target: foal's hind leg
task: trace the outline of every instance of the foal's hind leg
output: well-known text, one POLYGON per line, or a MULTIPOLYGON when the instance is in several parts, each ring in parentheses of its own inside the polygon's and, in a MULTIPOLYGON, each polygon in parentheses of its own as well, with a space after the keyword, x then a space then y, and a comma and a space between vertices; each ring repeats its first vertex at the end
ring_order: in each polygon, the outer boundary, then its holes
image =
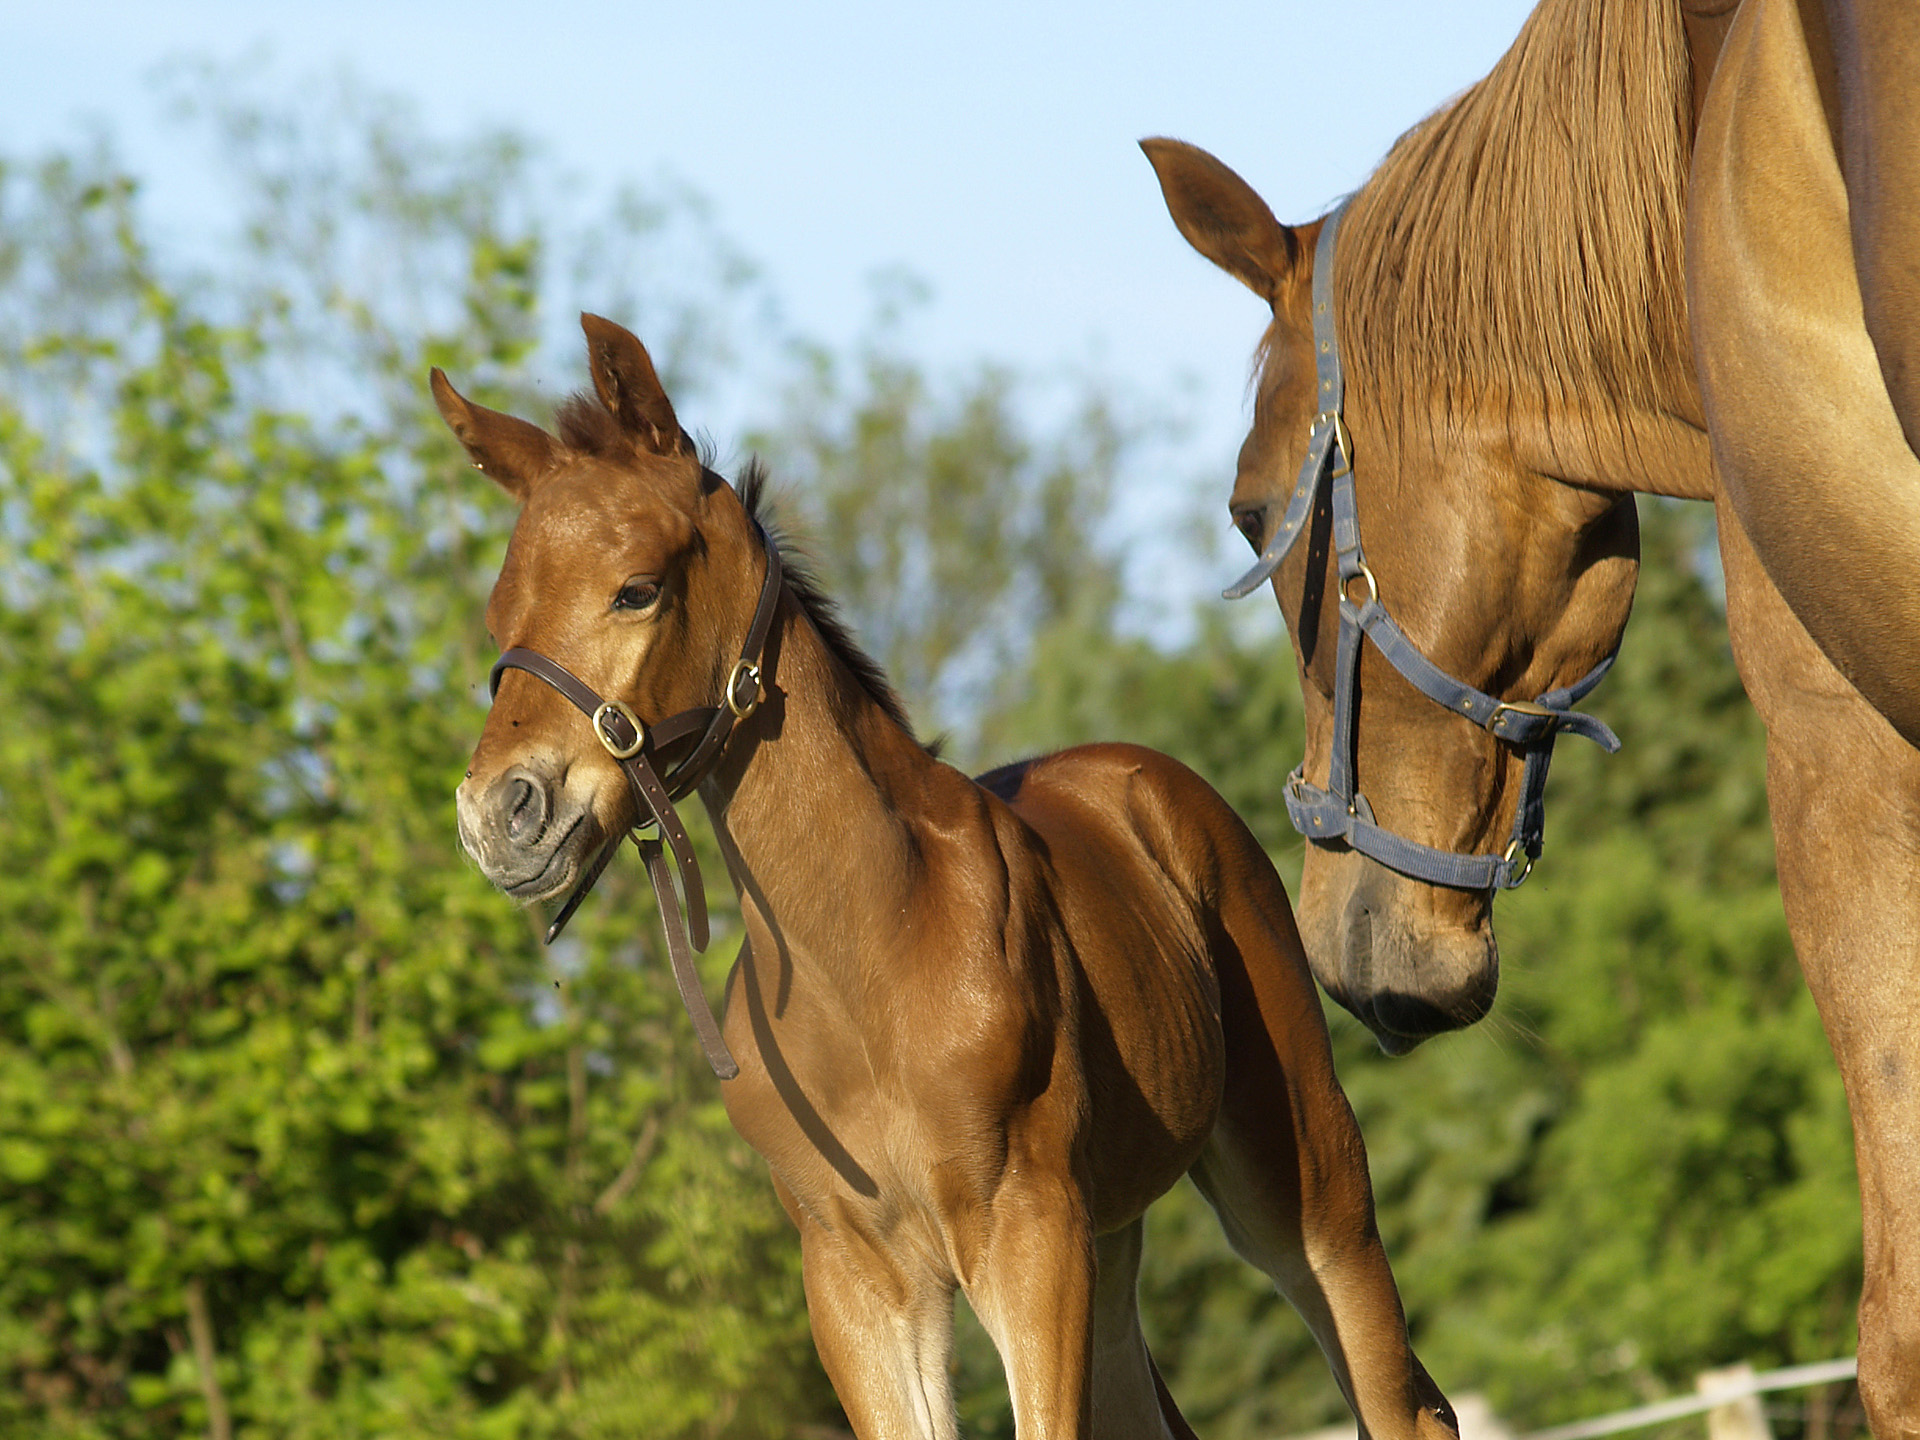
POLYGON ((1227 1079, 1220 1119, 1191 1175, 1215 1209, 1235 1250, 1271 1276, 1314 1334, 1366 1436, 1434 1440, 1458 1434, 1452 1410, 1410 1349, 1401 1301, 1377 1230, 1364 1146, 1347 1100, 1335 1077, 1325 1024, 1283 892, 1270 870, 1226 886, 1216 950, 1227 1053, 1227 1079))

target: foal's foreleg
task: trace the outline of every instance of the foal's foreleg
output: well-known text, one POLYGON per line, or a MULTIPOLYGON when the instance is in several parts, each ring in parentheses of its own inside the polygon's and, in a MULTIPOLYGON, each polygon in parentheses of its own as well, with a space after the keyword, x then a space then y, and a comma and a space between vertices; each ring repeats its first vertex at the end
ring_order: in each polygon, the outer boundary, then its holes
POLYGON ((1143 1219, 1096 1239, 1097 1274, 1094 1305, 1092 1374, 1094 1435, 1100 1440, 1196 1440, 1165 1388, 1150 1358, 1140 1326, 1137 1299, 1137 1278, 1142 1249, 1143 1219))
POLYGON ((1096 1270, 1094 1238, 1081 1190, 1070 1181, 1022 1171, 1010 1174, 994 1197, 990 1238, 966 1289, 969 1302, 996 1346, 1005 1369, 1018 1440, 1089 1440, 1092 1415, 1089 1380, 1093 1354, 1093 1310, 1096 1270))
POLYGON ((950 1382, 953 1313, 952 1288, 927 1277, 904 1276, 896 1266, 879 1264, 865 1245, 802 1222, 803 1273, 810 1321, 817 1351, 856 1435, 862 1440, 957 1440, 958 1430, 950 1382))

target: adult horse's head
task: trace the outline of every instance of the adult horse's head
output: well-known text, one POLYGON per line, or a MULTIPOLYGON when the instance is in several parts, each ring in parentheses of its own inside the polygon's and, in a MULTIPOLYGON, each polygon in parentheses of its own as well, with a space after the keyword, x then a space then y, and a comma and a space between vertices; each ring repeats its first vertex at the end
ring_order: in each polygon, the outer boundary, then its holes
MULTIPOLYGON (((1240 452, 1231 517, 1262 559, 1244 585, 1270 577, 1294 644, 1308 719, 1304 766, 1289 786, 1289 809, 1308 840, 1300 906, 1302 934, 1318 980, 1394 1053, 1482 1017, 1494 999, 1499 960, 1491 923, 1492 889, 1519 882, 1537 850, 1545 739, 1564 728, 1611 742, 1602 725, 1568 713, 1586 678, 1616 649, 1637 576, 1637 521, 1619 469, 1660 463, 1640 434, 1555 389, 1552 366, 1505 354, 1474 332, 1512 317, 1511 297, 1485 296, 1496 318, 1442 310, 1446 285, 1410 285, 1406 257, 1431 220, 1402 208, 1428 203, 1415 185, 1364 188, 1344 213, 1337 246, 1318 244, 1332 219, 1287 228, 1241 178, 1207 153, 1172 140, 1143 141, 1178 229, 1197 250, 1267 300, 1273 313, 1255 365, 1253 425, 1240 452), (1316 296, 1316 249, 1327 272, 1316 296)), ((1478 256, 1416 268, 1468 292, 1501 272, 1478 256)), ((1658 226, 1634 219, 1643 249, 1658 226)), ((1554 333, 1542 345, 1580 350, 1554 333)), ((1564 324, 1587 323, 1571 305, 1564 324)))
POLYGON ((761 555, 734 553, 758 535, 752 523, 713 524, 715 506, 739 507, 734 491, 706 469, 680 426, 645 350, 634 336, 608 321, 584 315, 595 395, 577 395, 558 410, 558 434, 469 402, 435 369, 431 387, 441 413, 477 467, 523 506, 486 611, 495 642, 572 677, 590 703, 611 702, 630 718, 587 716, 549 680, 505 660, 493 705, 456 798, 461 841, 491 882, 527 902, 553 898, 594 874, 594 861, 641 819, 619 755, 627 738, 639 753, 636 717, 711 716, 737 678, 728 672, 756 618, 756 588, 711 583, 710 576, 761 573, 761 555))

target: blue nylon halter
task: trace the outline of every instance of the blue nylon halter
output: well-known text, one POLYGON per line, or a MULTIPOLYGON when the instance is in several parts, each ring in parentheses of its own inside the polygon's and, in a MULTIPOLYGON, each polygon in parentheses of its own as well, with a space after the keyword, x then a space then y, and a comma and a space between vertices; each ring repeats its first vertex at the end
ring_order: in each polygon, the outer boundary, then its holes
POLYGON ((1301 535, 1323 488, 1330 486, 1339 611, 1332 746, 1327 787, 1315 787, 1304 778, 1304 761, 1289 775, 1284 799, 1294 827, 1311 842, 1341 842, 1396 871, 1420 881, 1463 889, 1513 889, 1524 881, 1541 851, 1544 827, 1544 793, 1554 742, 1561 732, 1579 735, 1615 753, 1621 742, 1602 721, 1570 708, 1600 682, 1615 660, 1611 654, 1575 683, 1527 701, 1501 701, 1442 671, 1414 645, 1387 612, 1361 546, 1354 487, 1352 442, 1343 419, 1344 383, 1331 293, 1335 236, 1348 200, 1326 217, 1316 246, 1312 291, 1319 411, 1312 425, 1305 461, 1278 526, 1253 567, 1223 595, 1240 599, 1268 581, 1301 535), (1379 827, 1367 798, 1357 788, 1357 687, 1361 636, 1368 637, 1393 668, 1424 695, 1525 753, 1523 784, 1508 845, 1502 854, 1459 854, 1414 841, 1379 827), (1365 600, 1356 604, 1348 593, 1362 579, 1368 587, 1365 600))

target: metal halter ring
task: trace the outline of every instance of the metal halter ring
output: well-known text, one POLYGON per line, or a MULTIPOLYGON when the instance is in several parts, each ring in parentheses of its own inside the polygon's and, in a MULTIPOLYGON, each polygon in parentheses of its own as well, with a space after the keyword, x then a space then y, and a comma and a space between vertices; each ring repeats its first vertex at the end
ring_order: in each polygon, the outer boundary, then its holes
POLYGON ((725 697, 728 708, 740 721, 749 718, 757 709, 763 697, 761 669, 757 664, 743 658, 734 666, 725 687, 725 697), (739 697, 739 686, 743 679, 749 681, 753 687, 750 697, 743 702, 739 697))
POLYGON ((595 733, 607 751, 617 759, 631 758, 644 747, 646 740, 645 726, 628 706, 618 700, 606 700, 592 713, 591 722, 595 733), (617 714, 628 722, 635 736, 631 744, 623 747, 615 744, 608 734, 603 722, 609 712, 617 714))
POLYGON ((1369 567, 1363 561, 1355 573, 1342 578, 1340 590, 1340 598, 1359 609, 1378 600, 1379 593, 1376 579, 1369 567), (1348 593, 1348 588, 1354 580, 1365 580, 1369 588, 1369 594, 1365 602, 1355 602, 1348 593))
POLYGON ((1522 841, 1516 838, 1511 841, 1502 858, 1503 862, 1510 870, 1517 856, 1525 855, 1525 862, 1518 874, 1506 888, 1518 888, 1529 876, 1535 862, 1533 856, 1526 854, 1522 841))

